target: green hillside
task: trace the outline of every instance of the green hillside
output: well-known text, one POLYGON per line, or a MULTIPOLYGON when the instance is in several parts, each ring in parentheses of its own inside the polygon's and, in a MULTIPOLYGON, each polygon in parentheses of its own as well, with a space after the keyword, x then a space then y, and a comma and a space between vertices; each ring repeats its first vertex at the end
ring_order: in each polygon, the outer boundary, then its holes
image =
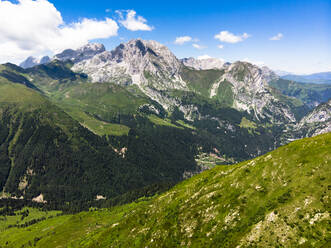
POLYGON ((10 228, 0 233, 0 245, 4 247, 157 247, 330 247, 331 239, 330 197, 331 165, 331 133, 295 141, 272 152, 252 160, 229 166, 218 166, 181 183, 165 193, 148 199, 144 198, 130 204, 108 209, 80 213, 75 215, 66 215, 46 220, 26 228, 10 228))
POLYGON ((183 80, 189 83, 189 87, 194 91, 208 98, 210 94, 210 90, 213 84, 224 74, 224 70, 194 70, 189 68, 185 66, 184 65, 181 72, 181 76, 183 80))
POLYGON ((133 190, 138 191, 128 199, 134 199, 139 196, 139 191, 154 184, 173 184, 181 180, 185 171, 197 171, 196 164, 194 160, 197 145, 192 141, 194 135, 182 129, 165 126, 156 127, 146 118, 141 117, 138 123, 144 123, 149 128, 138 133, 135 129, 129 130, 124 126, 112 123, 110 127, 105 124, 105 128, 110 128, 114 132, 127 132, 120 141, 114 136, 107 139, 91 132, 37 91, 29 88, 22 84, 13 83, 0 76, 0 191, 8 195, 30 199, 41 195, 51 205, 61 205, 65 202, 76 202, 82 209, 95 199, 97 195, 101 195, 109 199, 133 190), (190 146, 184 142, 190 139, 190 146), (164 137, 174 137, 169 140, 164 137))
POLYGON ((297 82, 284 79, 279 79, 275 81, 269 82, 270 86, 271 86, 279 90, 283 94, 289 96, 294 97, 300 100, 304 103, 312 108, 320 103, 328 101, 331 94, 331 86, 327 84, 302 83, 297 82))
POLYGON ((153 102, 141 92, 138 87, 132 86, 127 88, 113 83, 107 83, 97 84, 89 82, 86 75, 74 72, 70 70, 71 64, 58 61, 53 62, 28 69, 24 71, 25 75, 32 79, 32 82, 42 90, 48 96, 51 101, 57 105, 86 128, 98 135, 127 135, 130 127, 120 123, 120 116, 127 115, 132 115, 139 112, 139 107, 145 104, 150 104, 153 102))
MULTIPOLYGON (((144 140, 135 139, 133 150, 137 146, 146 148, 144 154, 149 153, 148 158, 140 159, 138 154, 130 161, 135 164, 137 160, 144 162, 152 162, 158 164, 179 153, 170 152, 162 143, 170 144, 162 139, 170 133, 175 139, 170 141, 172 148, 180 145, 190 144, 189 151, 182 152, 187 148, 182 147, 178 150, 182 153, 191 153, 189 160, 192 168, 192 158, 197 155, 196 147, 202 147, 204 152, 213 152, 215 148, 220 152, 216 155, 227 161, 239 161, 254 157, 262 153, 269 151, 274 147, 276 132, 282 128, 276 127, 272 129, 256 122, 257 127, 255 133, 240 124, 243 117, 254 122, 254 116, 231 108, 233 101, 231 86, 223 82, 216 99, 210 99, 207 91, 213 82, 224 72, 217 70, 196 71, 183 67, 182 76, 189 80, 190 87, 197 92, 190 92, 177 90, 159 92, 164 96, 168 95, 176 99, 189 108, 193 105, 199 110, 197 114, 192 113, 194 121, 187 121, 184 117, 184 113, 177 108, 167 111, 159 104, 148 97, 135 85, 123 86, 112 83, 90 83, 83 74, 75 73, 70 70, 70 64, 58 61, 54 61, 48 64, 37 66, 26 70, 10 64, 6 65, 12 72, 30 79, 47 96, 50 101, 62 109, 80 124, 99 136, 117 136, 107 140, 118 150, 133 144, 129 134, 130 130, 144 140), (162 160, 155 158, 155 154, 161 154, 161 150, 167 153, 162 160), (201 118, 200 115, 216 117, 214 118, 201 118), (192 133, 192 128, 198 131, 192 133), (164 128, 165 124, 169 128, 164 128)), ((174 161, 180 161, 177 157, 174 161)))
POLYGON ((91 133, 59 108, 55 106, 39 93, 22 85, 10 83, 0 77, 0 151, 0 191, 8 192, 12 195, 19 197, 23 194, 28 200, 42 193, 47 201, 72 201, 76 199, 93 199, 100 190, 105 192, 102 194, 116 195, 135 188, 144 185, 137 182, 139 173, 129 179, 123 179, 129 175, 126 171, 136 172, 132 165, 121 159, 109 145, 102 138, 91 133), (116 183, 117 176, 124 177, 120 180, 127 183, 132 182, 131 186, 116 183), (98 184, 91 183, 98 179, 98 184), (78 187, 82 181, 86 183, 78 187), (109 186, 116 184, 116 188, 109 186))

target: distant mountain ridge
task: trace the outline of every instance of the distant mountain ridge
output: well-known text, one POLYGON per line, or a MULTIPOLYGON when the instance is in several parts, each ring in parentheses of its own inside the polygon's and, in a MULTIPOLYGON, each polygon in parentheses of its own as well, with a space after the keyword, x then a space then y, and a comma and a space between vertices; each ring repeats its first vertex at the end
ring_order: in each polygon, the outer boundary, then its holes
POLYGON ((183 104, 181 99, 172 95, 172 91, 190 92, 192 88, 190 80, 195 80, 187 76, 188 71, 185 67, 200 71, 219 70, 219 78, 213 84, 201 86, 196 85, 199 89, 195 88, 194 91, 207 97, 217 99, 232 108, 254 114, 257 119, 268 119, 274 121, 285 118, 287 122, 295 122, 307 109, 320 103, 329 95, 327 91, 323 99, 316 95, 310 102, 306 102, 306 98, 300 98, 307 107, 301 107, 290 98, 294 96, 290 91, 282 90, 283 83, 273 84, 272 83, 280 80, 278 75, 267 67, 259 67, 246 62, 236 62, 232 64, 214 58, 202 59, 189 58, 180 60, 166 47, 155 41, 147 41, 140 39, 135 39, 126 43, 122 43, 112 51, 106 51, 102 44, 92 43, 75 50, 68 49, 54 56, 53 60, 69 61, 73 62, 72 71, 87 74, 92 82, 110 82, 127 87, 136 84, 142 92, 150 98, 163 106, 167 110, 179 107, 187 120, 193 120, 196 116, 201 114, 195 106, 183 104), (285 101, 279 99, 280 95, 270 87, 270 82, 272 87, 280 88, 282 93, 291 97, 285 101))
MULTIPOLYGON (((209 89, 210 93, 210 98, 217 97, 220 83, 223 81, 229 82, 229 90, 233 92, 233 105, 229 106, 240 110, 255 111, 256 118, 271 118, 271 114, 266 114, 264 109, 266 105, 283 108, 282 110, 274 110, 279 113, 286 113, 286 119, 291 122, 295 121, 295 117, 291 113, 288 107, 272 103, 277 101, 266 83, 277 76, 272 71, 265 67, 260 70, 257 66, 242 62, 238 62, 230 65, 218 60, 215 66, 215 59, 201 60, 179 60, 173 55, 169 49, 157 42, 153 41, 146 41, 137 39, 120 45, 111 52, 105 51, 101 51, 93 57, 86 59, 74 64, 73 71, 87 73, 93 82, 113 82, 127 86, 133 84, 138 85, 141 90, 148 96, 162 105, 165 109, 182 106, 185 115, 192 119, 192 112, 191 107, 185 107, 178 99, 174 99, 168 94, 161 93, 161 91, 177 90, 188 91, 189 89, 188 83, 183 80, 181 74, 183 64, 196 63, 207 62, 200 70, 208 68, 212 69, 222 69, 224 65, 224 76, 209 89), (237 84, 242 80, 250 80, 250 87, 239 89, 243 84, 237 84), (247 99, 256 99, 256 89, 261 97, 259 102, 247 99), (245 89, 246 93, 235 93, 245 89), (235 74, 235 78, 231 78, 230 74, 235 74), (240 77, 236 76, 241 73, 240 77)), ((56 58, 67 59, 68 57, 63 58, 57 55, 56 58)), ((77 59, 73 58, 70 60, 74 61, 77 59)))
POLYGON ((282 78, 284 79, 291 80, 299 82, 309 83, 326 84, 331 84, 331 72, 319 72, 321 73, 316 73, 308 75, 299 75, 293 74, 283 75, 282 78))
MULTIPOLYGON (((140 39, 135 39, 126 43, 122 43, 112 51, 106 51, 104 45, 96 43, 88 44, 76 50, 68 49, 54 56, 52 60, 69 61, 73 64, 71 68, 75 72, 87 74, 90 80, 95 83, 110 82, 126 87, 137 86, 145 95, 158 103, 168 111, 178 107, 186 119, 192 121, 198 116, 202 118, 204 114, 195 105, 184 103, 182 97, 174 96, 174 91, 181 91, 184 95, 193 90, 197 94, 211 99, 215 99, 228 107, 234 108, 240 111, 246 111, 258 120, 266 120, 270 122, 283 122, 294 123, 300 119, 308 109, 313 107, 328 99, 330 93, 328 88, 323 89, 323 97, 315 93, 318 89, 311 95, 305 84, 304 91, 299 95, 295 95, 290 88, 285 89, 286 81, 282 82, 278 75, 267 67, 261 67, 245 62, 237 62, 230 64, 215 58, 201 59, 188 58, 180 60, 165 46, 155 41, 147 41, 140 39), (199 77, 198 73, 205 73, 207 78, 213 73, 211 70, 217 70, 218 76, 206 85, 193 85, 194 78, 188 75, 194 73, 199 77), (294 101, 293 96, 304 102, 294 101), (280 95, 273 87, 281 91, 280 95), (281 94, 289 96, 284 98, 281 94)), ((300 83, 296 87, 300 87, 300 83)))
POLYGON ((39 59, 31 56, 29 57, 21 63, 18 65, 25 69, 33 67, 37 65, 44 64, 45 64, 51 61, 51 60, 49 56, 45 56, 41 58, 39 58, 39 59))
POLYGON ((69 60, 73 62, 73 63, 77 63, 81 61, 89 59, 100 53, 104 52, 106 50, 103 44, 97 43, 89 43, 84 46, 76 50, 71 49, 67 49, 60 53, 55 55, 52 60, 58 60, 65 61, 69 60))

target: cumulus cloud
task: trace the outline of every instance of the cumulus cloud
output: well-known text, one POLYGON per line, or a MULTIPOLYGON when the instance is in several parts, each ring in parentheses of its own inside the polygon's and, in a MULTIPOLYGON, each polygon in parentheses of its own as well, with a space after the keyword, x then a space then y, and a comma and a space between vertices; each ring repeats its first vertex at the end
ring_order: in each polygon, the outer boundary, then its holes
POLYGON ((224 47, 225 46, 221 44, 217 46, 219 49, 223 49, 224 47))
POLYGON ((192 41, 192 37, 188 36, 182 36, 180 37, 176 37, 175 41, 173 42, 178 45, 183 45, 185 43, 192 41))
POLYGON ((46 0, 20 0, 14 3, 6 0, 4 1, 0 0, 0 62, 18 62, 30 55, 39 56, 46 53, 50 54, 59 52, 67 48, 75 49, 88 43, 90 40, 108 38, 117 35, 118 27, 117 23, 108 17, 103 20, 89 19, 85 18, 77 22, 69 23, 65 23, 62 18, 61 14, 55 7, 55 6, 46 0))
POLYGON ((213 57, 210 56, 205 54, 205 55, 198 56, 197 59, 200 60, 209 59, 213 57))
POLYGON ((283 34, 282 33, 278 33, 278 34, 270 38, 270 40, 277 41, 283 38, 283 34))
POLYGON ((203 46, 195 43, 191 45, 193 46, 193 47, 197 49, 201 50, 206 48, 206 46, 203 46))
POLYGON ((61 43, 61 47, 64 43, 66 47, 69 45, 70 48, 80 47, 83 43, 87 43, 89 40, 98 39, 102 39, 117 35, 118 26, 116 22, 109 18, 107 18, 103 21, 99 21, 91 19, 85 19, 80 22, 74 23, 66 26, 62 28, 60 28, 59 32, 60 36, 56 37, 54 41, 54 48, 56 48, 56 44, 61 43))
POLYGON ((220 40, 221 42, 230 43, 236 43, 241 42, 250 37, 252 36, 246 33, 241 34, 243 35, 236 35, 228 31, 221 31, 220 33, 215 35, 214 38, 220 40))
POLYGON ((154 29, 154 27, 150 26, 147 24, 147 20, 143 17, 141 16, 137 16, 137 15, 136 11, 132 10, 127 10, 123 11, 117 10, 116 12, 120 17, 120 18, 119 22, 127 29, 131 31, 150 31, 154 29), (125 13, 127 15, 124 17, 125 13))

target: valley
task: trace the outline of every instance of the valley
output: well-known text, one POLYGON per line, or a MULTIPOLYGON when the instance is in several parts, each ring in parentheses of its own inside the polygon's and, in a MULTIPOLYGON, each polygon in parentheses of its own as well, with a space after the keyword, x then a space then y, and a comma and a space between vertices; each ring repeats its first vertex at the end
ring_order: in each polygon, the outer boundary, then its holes
POLYGON ((242 61, 230 63, 214 59, 179 59, 165 46, 155 41, 133 39, 108 52, 102 44, 91 43, 78 49, 67 49, 51 58, 38 60, 30 57, 19 66, 9 63, 0 65, 0 209, 3 213, 0 218, 0 247, 65 247, 265 247, 271 244, 288 247, 299 244, 303 247, 326 247, 330 240, 330 168, 331 86, 326 84, 306 84, 287 80, 278 76, 269 68, 242 61))
POLYGON ((329 133, 311 138, 307 138, 290 143, 260 157, 234 165, 223 165, 204 172, 180 183, 168 191, 151 197, 143 197, 129 204, 105 209, 93 209, 77 214, 59 216, 45 220, 31 226, 22 228, 12 227, 0 233, 0 245, 6 247, 146 247, 202 247, 266 247, 270 246, 301 247, 327 247, 330 242, 330 161, 331 137, 329 133))
POLYGON ((135 39, 108 52, 102 44, 90 44, 77 50, 66 50, 43 63, 24 69, 12 64, 1 65, 0 73, 2 92, 2 123, 10 128, 2 130, 3 161, 7 161, 2 166, 2 194, 30 199, 42 194, 46 201, 61 204, 67 201, 72 202, 82 201, 82 194, 90 203, 98 194, 110 199, 125 193, 153 185, 174 184, 188 177, 214 166, 210 161, 226 164, 230 164, 256 157, 287 143, 292 140, 327 132, 330 125, 330 105, 322 105, 314 109, 317 100, 325 100, 313 94, 324 94, 326 98, 330 92, 330 87, 312 87, 304 85, 311 92, 294 95, 288 90, 282 90, 290 85, 266 67, 261 68, 247 62, 221 63, 207 58, 202 67, 186 67, 195 63, 193 57, 185 64, 174 56, 168 48, 155 41, 135 39), (88 187, 93 186, 93 190, 78 189, 74 187, 82 178, 88 187), (105 180, 99 180, 97 187, 92 181, 101 176, 105 180), (64 178, 63 186, 59 187, 58 177, 64 178), (74 157, 67 159, 70 153, 75 153, 74 157), (319 119, 322 108, 324 117, 319 119), (115 186, 106 189, 105 185, 115 186), (54 157, 60 158, 60 164, 54 157), (95 166, 94 173, 90 171, 95 166))

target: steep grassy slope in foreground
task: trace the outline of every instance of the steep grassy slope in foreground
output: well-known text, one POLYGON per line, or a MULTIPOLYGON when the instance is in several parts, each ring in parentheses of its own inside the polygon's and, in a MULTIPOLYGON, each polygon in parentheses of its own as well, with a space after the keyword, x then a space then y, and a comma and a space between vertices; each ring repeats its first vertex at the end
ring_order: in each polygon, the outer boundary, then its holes
POLYGON ((220 166, 200 174, 179 184, 168 192, 150 199, 142 199, 138 202, 110 209, 57 217, 22 229, 12 228, 0 233, 0 245, 4 247, 27 247, 31 244, 40 247, 330 247, 331 237, 330 201, 331 179, 331 133, 296 141, 261 157, 232 166, 220 166))

